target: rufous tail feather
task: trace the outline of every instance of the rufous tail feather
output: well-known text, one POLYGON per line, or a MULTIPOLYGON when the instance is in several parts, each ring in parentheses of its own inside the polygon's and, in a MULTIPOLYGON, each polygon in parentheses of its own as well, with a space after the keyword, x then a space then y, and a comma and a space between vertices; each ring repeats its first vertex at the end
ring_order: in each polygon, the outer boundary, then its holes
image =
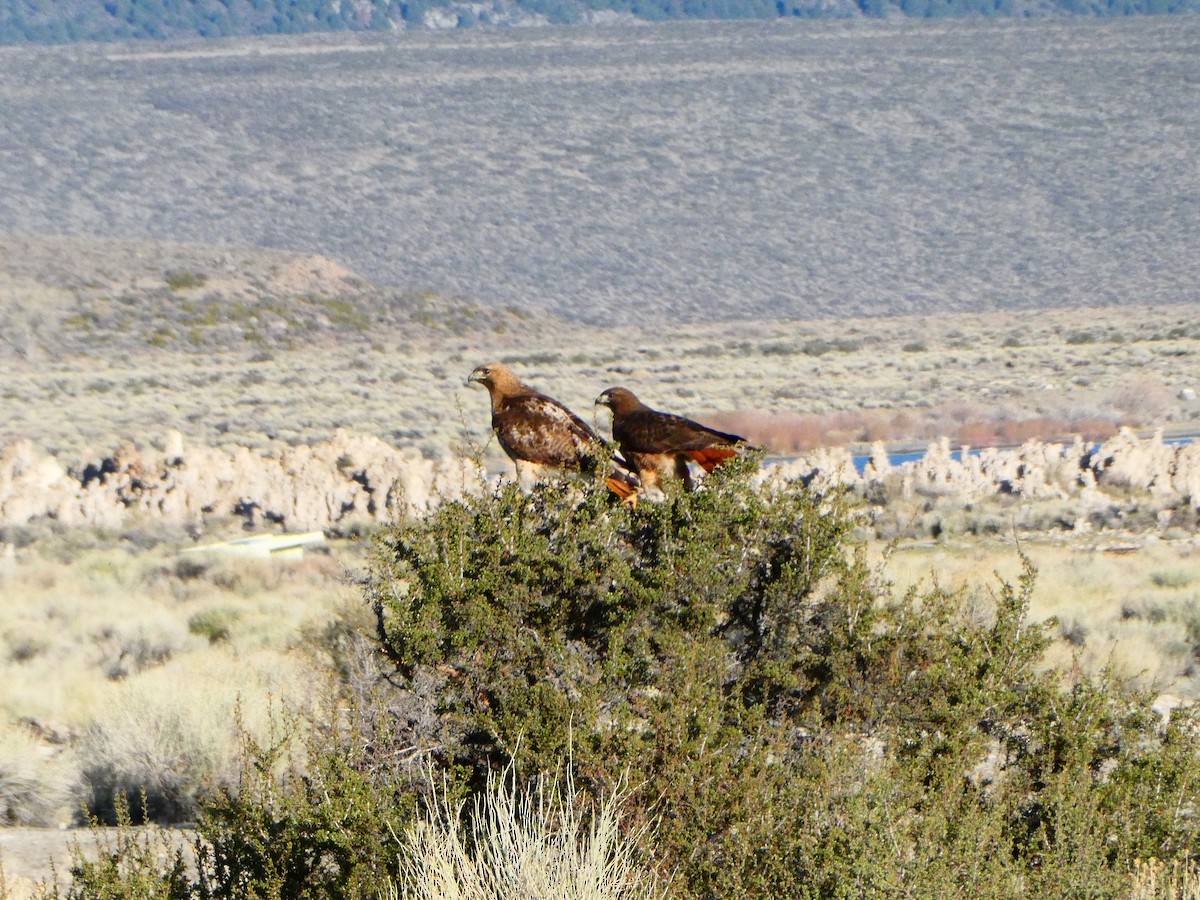
POLYGON ((722 462, 737 455, 735 450, 725 447, 713 447, 701 449, 685 451, 689 457, 703 467, 705 471, 710 473, 722 462))
POLYGON ((624 503, 628 503, 632 505, 636 505, 636 499, 638 491, 638 487, 615 476, 609 476, 606 480, 606 486, 624 503))

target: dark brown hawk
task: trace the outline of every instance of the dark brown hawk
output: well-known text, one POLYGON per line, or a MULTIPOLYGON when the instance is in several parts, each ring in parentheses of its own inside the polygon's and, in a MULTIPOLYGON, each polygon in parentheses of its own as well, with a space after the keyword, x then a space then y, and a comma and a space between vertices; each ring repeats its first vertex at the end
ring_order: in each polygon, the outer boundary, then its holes
MULTIPOLYGON (((491 423, 500 445, 516 466, 518 478, 527 473, 535 478, 545 470, 562 470, 589 473, 595 470, 604 442, 586 423, 560 402, 527 386, 503 363, 491 363, 474 368, 466 383, 483 385, 489 391, 491 402, 491 423)), ((623 499, 634 495, 638 486, 636 477, 622 459, 616 457, 606 482, 611 490, 623 499)))
POLYGON ((652 409, 644 404, 630 391, 622 387, 612 387, 597 396, 596 404, 609 407, 612 412, 612 433, 620 451, 637 474, 644 487, 660 487, 663 477, 678 477, 689 491, 693 486, 689 463, 695 461, 708 473, 722 462, 736 455, 738 445, 748 446, 745 438, 715 430, 685 417, 652 409))

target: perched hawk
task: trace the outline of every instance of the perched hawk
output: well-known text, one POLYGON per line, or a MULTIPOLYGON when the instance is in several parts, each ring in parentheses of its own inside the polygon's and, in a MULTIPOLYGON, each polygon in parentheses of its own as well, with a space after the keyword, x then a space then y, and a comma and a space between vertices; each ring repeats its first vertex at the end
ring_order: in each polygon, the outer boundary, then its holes
POLYGON ((600 394, 594 403, 610 408, 613 414, 612 425, 613 438, 645 487, 659 486, 663 476, 680 478, 688 491, 694 487, 688 461, 695 461, 709 473, 720 463, 736 455, 735 445, 746 445, 746 439, 736 435, 720 432, 681 416, 652 409, 643 404, 631 391, 621 387, 613 387, 600 394))
MULTIPOLYGON (((580 418, 559 402, 527 386, 503 363, 491 363, 474 368, 467 380, 468 384, 481 384, 489 391, 491 402, 491 424, 501 446, 517 467, 518 479, 525 472, 534 475, 546 469, 576 471, 586 473, 596 470, 599 449, 605 446, 601 438, 580 418)), ((631 497, 637 490, 637 477, 624 466, 624 460, 615 457, 612 470, 606 482, 611 490, 623 499, 631 497)))

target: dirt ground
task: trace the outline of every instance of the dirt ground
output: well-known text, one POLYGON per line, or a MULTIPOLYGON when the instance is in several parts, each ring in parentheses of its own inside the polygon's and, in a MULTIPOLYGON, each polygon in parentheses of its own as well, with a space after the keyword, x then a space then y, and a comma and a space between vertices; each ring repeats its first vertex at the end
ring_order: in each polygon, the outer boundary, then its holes
MULTIPOLYGON (((70 866, 77 851, 94 860, 102 846, 116 839, 115 830, 36 828, 0 828, 0 900, 24 900, 32 895, 38 883, 48 881, 56 876, 62 884, 68 879, 70 866), (9 892, 7 896, 2 892, 5 887, 9 892)), ((191 859, 191 832, 183 829, 130 829, 133 838, 148 840, 165 861, 169 847, 183 847, 186 858, 191 859)))

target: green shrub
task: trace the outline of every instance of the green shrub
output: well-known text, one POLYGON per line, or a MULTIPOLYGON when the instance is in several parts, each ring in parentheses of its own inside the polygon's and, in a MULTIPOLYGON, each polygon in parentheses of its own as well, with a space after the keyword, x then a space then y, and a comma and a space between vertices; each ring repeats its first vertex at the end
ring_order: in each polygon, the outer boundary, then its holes
POLYGON ((207 275, 190 271, 174 271, 165 273, 164 279, 167 286, 171 291, 178 291, 198 288, 207 283, 207 275))
POLYGON ((194 614, 189 618, 187 625, 189 633, 206 638, 211 644, 229 640, 232 635, 233 626, 241 615, 238 610, 225 607, 205 609, 194 614))
MULTIPOLYGON (((146 341, 150 346, 157 347, 163 347, 173 342, 176 338, 176 333, 172 328, 164 326, 160 326, 147 334, 146 341)), ((139 390, 134 393, 141 393, 139 390)))
MULTIPOLYGON (((637 844, 636 866, 655 869, 678 898, 1003 897, 1116 897, 1128 895, 1143 870, 1137 860, 1184 861, 1199 854, 1200 729, 1193 713, 1180 711, 1164 726, 1143 697, 1125 693, 1107 678, 1045 671, 1046 629, 1026 617, 1035 574, 1029 562, 1017 583, 996 585, 990 606, 939 588, 898 594, 851 542, 856 517, 842 495, 820 497, 798 484, 755 485, 752 460, 721 467, 696 490, 632 508, 615 503, 601 485, 542 484, 527 495, 511 484, 467 501, 446 503, 425 519, 381 528, 363 587, 372 617, 360 624, 349 613, 317 639, 340 680, 340 696, 323 704, 330 721, 312 723, 303 756, 287 764, 283 749, 252 747, 241 783, 200 803, 197 880, 160 873, 171 895, 126 890, 130 870, 110 867, 112 886, 88 896, 344 898, 394 896, 406 858, 398 841, 420 810, 485 795, 496 773, 517 760, 528 777, 509 797, 536 796, 539 775, 563 771, 600 799, 629 784, 624 833, 637 844)), ((466 804, 464 830, 479 847, 491 837, 482 805, 466 804)))
POLYGON ((673 877, 680 897, 893 896, 898 892, 983 896, 1068 896, 1083 884, 1093 896, 1112 896, 1127 886, 1133 859, 1185 855, 1199 848, 1193 817, 1168 815, 1150 796, 1167 779, 1183 798, 1200 786, 1194 739, 1181 727, 1158 736, 1145 703, 1104 682, 1081 681, 1065 695, 1039 664, 1048 637, 1025 617, 1034 573, 1030 565, 1017 585, 1001 584, 986 620, 970 613, 961 594, 939 590, 898 596, 847 542, 854 520, 841 497, 819 498, 797 484, 755 489, 743 468, 718 469, 699 491, 631 509, 609 503, 602 491, 580 493, 547 484, 526 495, 510 485, 477 500, 447 504, 427 519, 383 532, 368 588, 380 643, 412 695, 426 701, 402 737, 478 790, 491 770, 520 756, 523 769, 550 772, 568 758, 582 782, 606 790, 628 772, 638 806, 659 823, 644 852, 673 877))
POLYGON ((1176 589, 1186 587, 1192 582, 1191 573, 1185 569, 1171 569, 1151 573, 1151 580, 1155 587, 1176 589))
MULTIPOLYGON (((97 852, 89 857, 76 841, 71 850, 70 881, 64 888, 54 883, 42 896, 49 900, 184 900, 192 896, 186 875, 187 862, 181 848, 172 844, 164 832, 137 831, 130 828, 134 821, 126 795, 115 798, 116 829, 100 829, 98 823, 93 822, 93 831, 97 838, 97 852)), ((144 795, 141 818, 145 817, 144 795)))
POLYGON ((351 300, 339 297, 322 297, 306 298, 310 302, 320 307, 331 323, 336 327, 364 333, 370 326, 371 322, 370 317, 351 300))
POLYGON ((65 894, 56 886, 48 898, 132 900, 361 900, 391 896, 401 867, 400 838, 415 814, 417 792, 411 781, 397 775, 387 761, 374 758, 371 737, 333 724, 311 730, 303 742, 295 737, 295 730, 306 726, 295 718, 285 721, 289 731, 265 746, 244 735, 244 759, 238 783, 221 787, 201 801, 190 850, 194 865, 185 865, 184 855, 152 833, 129 832, 127 826, 151 818, 154 802, 143 793, 141 815, 131 816, 124 792, 116 794, 112 805, 119 830, 109 831, 92 819, 102 851, 96 861, 77 854, 69 872, 73 880, 65 894))
POLYGON ((849 353, 861 349, 861 341, 845 338, 840 338, 832 341, 824 338, 813 338, 804 342, 800 349, 802 353, 811 356, 822 356, 833 351, 849 353))
POLYGON ((310 757, 304 769, 280 757, 281 748, 253 748, 241 782, 207 802, 197 827, 199 838, 196 845, 199 880, 191 896, 232 900, 249 897, 265 900, 347 900, 385 896, 398 873, 400 849, 397 837, 415 810, 415 793, 405 780, 389 785, 372 779, 367 760, 371 745, 356 745, 357 754, 348 753, 342 736, 325 733, 309 745, 310 757))

